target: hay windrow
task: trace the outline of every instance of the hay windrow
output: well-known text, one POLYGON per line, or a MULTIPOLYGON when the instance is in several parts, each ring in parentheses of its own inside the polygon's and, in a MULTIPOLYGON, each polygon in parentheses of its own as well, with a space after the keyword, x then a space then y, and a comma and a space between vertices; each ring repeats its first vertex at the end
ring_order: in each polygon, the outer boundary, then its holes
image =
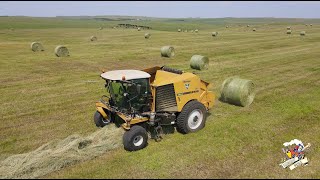
POLYGON ((69 56, 69 50, 64 46, 60 45, 55 48, 55 53, 57 57, 65 57, 69 56))
POLYGON ((220 91, 221 95, 219 100, 231 104, 244 107, 248 106, 253 102, 255 95, 255 86, 253 82, 251 80, 241 79, 238 77, 230 77, 225 80, 222 85, 220 91))
POLYGON ((164 57, 170 57, 168 58, 175 56, 175 52, 174 47, 170 46, 163 46, 161 49, 161 56, 164 57))
POLYGON ((40 51, 44 51, 44 48, 41 43, 37 42, 32 42, 31 45, 31 50, 35 52, 40 51))
POLYGON ((209 58, 201 55, 193 55, 190 60, 190 67, 193 69, 201 70, 208 69, 209 62, 209 58))
POLYGON ((43 176, 51 172, 58 170, 76 163, 85 161, 101 155, 106 152, 119 147, 122 145, 122 136, 124 132, 122 128, 117 128, 111 125, 100 129, 90 135, 83 137, 77 134, 69 136, 63 140, 50 142, 29 153, 20 154, 11 156, 0 162, 0 178, 10 179, 13 178, 35 178, 43 176))

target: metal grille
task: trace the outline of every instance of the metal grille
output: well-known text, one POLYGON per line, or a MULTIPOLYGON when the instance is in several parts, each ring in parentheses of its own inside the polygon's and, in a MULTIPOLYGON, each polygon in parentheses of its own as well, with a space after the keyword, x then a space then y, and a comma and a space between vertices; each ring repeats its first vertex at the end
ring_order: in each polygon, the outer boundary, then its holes
POLYGON ((177 106, 175 94, 174 88, 173 84, 171 84, 162 86, 156 88, 156 110, 157 112, 164 111, 177 111, 177 106))

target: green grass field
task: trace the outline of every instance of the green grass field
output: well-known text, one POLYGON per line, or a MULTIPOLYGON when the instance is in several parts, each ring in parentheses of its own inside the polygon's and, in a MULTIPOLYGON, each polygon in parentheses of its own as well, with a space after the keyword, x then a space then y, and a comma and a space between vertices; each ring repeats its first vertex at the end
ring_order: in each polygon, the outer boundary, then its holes
POLYGON ((41 178, 316 178, 320 178, 320 88, 320 19, 187 19, 183 21, 164 19, 137 22, 136 24, 151 26, 153 30, 119 29, 110 28, 119 23, 136 23, 128 21, 102 21, 58 18, 0 17, 0 110, 1 114, 0 135, 0 159, 16 154, 29 152, 50 141, 63 138, 76 133, 87 135, 97 130, 93 120, 95 104, 104 93, 104 82, 100 77, 100 67, 107 70, 126 69, 140 69, 164 65, 190 72, 195 71, 204 80, 213 84, 211 89, 219 97, 220 86, 227 77, 234 76, 252 80, 256 86, 256 95, 253 103, 248 107, 239 107, 217 101, 215 105, 210 111, 205 128, 196 133, 184 135, 177 133, 165 135, 161 143, 150 140, 147 148, 134 152, 127 152, 121 147, 106 153, 100 157, 59 170, 41 178), (308 153, 309 165, 291 170, 282 168, 278 165, 284 155, 281 150, 282 144, 296 138, 313 145, 308 153), (210 58, 209 70, 200 71, 192 70, 189 66, 190 57, 196 53, 210 58), (160 47, 171 44, 175 49, 175 56, 171 59, 160 57, 160 47), (58 45, 64 45, 70 50, 70 57, 60 58, 55 56, 54 49, 58 45), (32 52, 29 45, 35 41, 42 43, 46 50, 42 52, 32 52), (177 28, 188 29, 199 29, 199 33, 177 32, 177 28), (286 35, 286 26, 291 26, 292 34, 286 35), (144 39, 144 32, 152 33, 150 39, 144 39), (90 42, 91 35, 97 36, 98 41, 90 42), (213 31, 219 32, 217 37, 210 36, 213 31), (300 31, 306 31, 306 36, 299 36, 300 31), (101 26, 105 26, 104 30, 97 30, 101 26), (304 26, 311 22, 313 26, 304 26), (257 32, 251 31, 255 27, 257 32))

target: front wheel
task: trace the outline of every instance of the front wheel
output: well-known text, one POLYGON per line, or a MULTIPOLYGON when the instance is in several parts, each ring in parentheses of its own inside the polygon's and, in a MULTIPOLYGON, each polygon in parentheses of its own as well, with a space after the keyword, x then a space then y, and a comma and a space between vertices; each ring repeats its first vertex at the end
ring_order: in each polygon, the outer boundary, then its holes
POLYGON ((184 106, 180 114, 178 115, 177 120, 177 131, 183 134, 186 134, 190 132, 194 132, 198 131, 204 127, 205 126, 206 116, 206 110, 205 106, 201 103, 197 101, 191 101, 184 106))
POLYGON ((123 141, 124 149, 128 151, 136 151, 142 149, 146 147, 148 143, 147 144, 148 137, 146 129, 145 130, 142 126, 136 125, 132 127, 131 126, 130 130, 126 131, 123 136, 123 141))
POLYGON ((94 115, 94 121, 97 127, 103 127, 109 124, 110 122, 111 117, 109 116, 111 115, 109 112, 108 117, 110 119, 106 119, 99 113, 101 112, 96 111, 94 115))

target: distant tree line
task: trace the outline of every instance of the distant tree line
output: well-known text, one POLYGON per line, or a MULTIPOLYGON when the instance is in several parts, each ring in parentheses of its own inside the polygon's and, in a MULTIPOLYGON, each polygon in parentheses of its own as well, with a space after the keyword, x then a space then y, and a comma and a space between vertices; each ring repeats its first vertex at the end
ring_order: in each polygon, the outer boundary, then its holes
POLYGON ((126 21, 124 20, 130 21, 128 20, 133 20, 135 19, 125 18, 120 19, 108 18, 94 18, 92 19, 103 21, 121 21, 119 20, 126 21))
POLYGON ((117 27, 128 28, 135 28, 136 29, 140 27, 142 29, 153 29, 151 27, 147 26, 136 25, 130 24, 118 24, 117 27))

